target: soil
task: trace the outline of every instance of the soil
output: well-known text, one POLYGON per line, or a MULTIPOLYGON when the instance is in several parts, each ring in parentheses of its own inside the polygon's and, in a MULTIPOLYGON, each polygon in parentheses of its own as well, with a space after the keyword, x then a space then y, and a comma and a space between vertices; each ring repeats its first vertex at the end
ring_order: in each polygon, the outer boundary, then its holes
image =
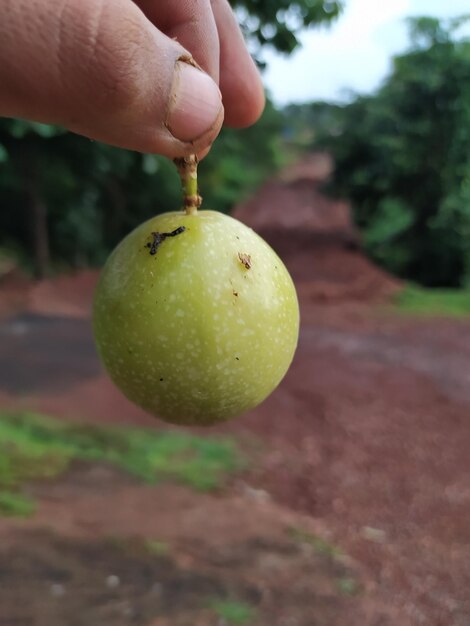
MULTIPOLYGON (((257 624, 359 624, 374 625, 419 624, 467 626, 470 622, 470 485, 470 428, 470 323, 461 321, 411 319, 388 315, 363 303, 344 300, 340 305, 303 303, 301 338, 296 358, 284 382, 266 402, 250 414, 209 432, 227 432, 259 440, 263 452, 255 465, 239 484, 216 496, 203 496, 173 487, 141 487, 120 476, 100 487, 99 475, 85 481, 83 473, 72 473, 57 482, 33 487, 41 505, 32 522, 0 522, 1 625, 30 624, 133 623, 147 625, 154 616, 161 616, 161 624, 218 624, 209 608, 197 605, 192 589, 204 588, 209 596, 236 597, 258 608, 257 624), (156 538, 175 543, 170 569, 165 566, 165 589, 177 588, 171 609, 139 582, 149 558, 101 545, 108 536, 156 538), (350 559, 347 564, 321 561, 316 554, 291 556, 296 549, 285 533, 289 527, 307 528, 340 548, 350 559), (97 583, 121 568, 130 574, 121 596, 97 583), (71 586, 65 603, 47 589, 55 584, 52 572, 61 570, 71 586), (362 591, 351 597, 338 591, 338 579, 352 579, 362 591), (261 571, 253 565, 254 545, 260 550, 261 571), (220 569, 212 570, 211 557, 226 564, 220 569), (182 549, 184 569, 178 565, 182 549), (115 612, 131 611, 127 617, 115 612)), ((23 313, 4 321, 0 328, 1 403, 3 407, 30 408, 69 419, 131 424, 167 428, 124 400, 103 374, 94 352, 89 323, 80 318, 23 313)), ((160 579, 162 566, 157 558, 148 577, 160 579)))
POLYGON ((273 624, 307 626, 312 624, 312 615, 318 611, 317 624, 333 623, 339 609, 363 618, 363 608, 354 602, 354 595, 362 592, 357 574, 358 569, 346 555, 329 554, 293 537, 291 528, 313 526, 308 519, 277 504, 241 483, 218 496, 195 493, 185 488, 168 485, 153 487, 139 485, 109 467, 75 464, 66 476, 54 482, 31 487, 30 492, 42 502, 36 518, 22 523, 3 521, 0 525, 0 605, 3 609, 0 624, 49 625, 127 624, 201 626, 223 624, 211 607, 213 600, 235 600, 256 610, 256 623, 265 626, 273 624), (156 542, 157 550, 148 549, 149 541, 156 542))
MULTIPOLYGON (((211 609, 211 598, 238 600, 257 610, 251 623, 268 626, 470 626, 470 322, 461 320, 410 318, 391 313, 384 302, 400 285, 371 265, 350 242, 332 237, 308 244, 298 239, 299 255, 291 254, 289 262, 299 267, 302 326, 298 351, 287 377, 267 401, 246 416, 204 433, 232 433, 244 441, 256 441, 260 451, 251 469, 218 494, 201 494, 173 485, 145 486, 105 466, 76 464, 61 479, 28 486, 40 504, 37 514, 28 521, 0 519, 0 626, 119 625, 166 626, 228 624, 211 609), (160 541, 165 553, 149 553, 145 540, 160 541)), ((89 272, 23 287, 21 299, 11 285, 0 289, 3 316, 0 322, 0 407, 33 409, 68 419, 169 428, 128 403, 105 377, 94 351, 89 316, 96 274, 89 272)))

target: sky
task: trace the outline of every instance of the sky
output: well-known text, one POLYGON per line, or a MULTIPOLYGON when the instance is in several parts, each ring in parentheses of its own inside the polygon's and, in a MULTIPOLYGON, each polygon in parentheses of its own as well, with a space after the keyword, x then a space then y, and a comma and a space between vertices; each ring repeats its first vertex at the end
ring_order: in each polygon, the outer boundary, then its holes
POLYGON ((340 18, 330 27, 305 31, 300 37, 303 46, 288 58, 273 52, 266 52, 264 56, 268 66, 264 74, 264 83, 277 105, 321 99, 345 101, 352 92, 369 93, 379 86, 391 69, 391 57, 407 48, 408 42, 405 21, 406 17, 426 15, 440 17, 453 17, 468 13, 470 9, 469 0, 345 0, 346 7, 340 18))

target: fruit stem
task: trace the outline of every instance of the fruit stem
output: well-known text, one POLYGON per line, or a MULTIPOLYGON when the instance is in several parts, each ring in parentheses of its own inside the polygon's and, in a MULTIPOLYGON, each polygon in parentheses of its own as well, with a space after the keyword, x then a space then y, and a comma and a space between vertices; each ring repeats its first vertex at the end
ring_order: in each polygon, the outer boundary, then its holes
POLYGON ((184 209, 187 215, 192 215, 197 214, 197 209, 201 206, 202 198, 198 193, 197 174, 198 159, 196 155, 189 155, 191 156, 173 159, 181 179, 183 191, 184 205, 184 209))

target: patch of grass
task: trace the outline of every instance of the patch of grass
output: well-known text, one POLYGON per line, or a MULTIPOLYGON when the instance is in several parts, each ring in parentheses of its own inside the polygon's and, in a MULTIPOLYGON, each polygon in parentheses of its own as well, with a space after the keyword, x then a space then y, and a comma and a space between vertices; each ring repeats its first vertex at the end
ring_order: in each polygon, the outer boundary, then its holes
POLYGON ((251 606, 243 602, 232 600, 214 600, 210 603, 210 607, 218 617, 224 620, 231 625, 243 625, 248 624, 254 620, 256 615, 255 609, 251 606))
POLYGON ((35 511, 35 504, 32 499, 19 493, 4 491, 0 491, 0 515, 8 517, 19 517, 26 518, 31 516, 35 511))
POLYGON ((401 313, 419 315, 461 317, 466 317, 470 316, 470 290, 446 289, 426 289, 409 283, 395 298, 395 309, 401 313))
POLYGON ((229 475, 239 470, 245 465, 234 440, 229 438, 203 437, 168 431, 158 432, 136 429, 71 425, 45 417, 32 414, 14 415, 0 412, 0 493, 18 490, 26 480, 53 477, 63 472, 73 459, 108 462, 118 466, 146 482, 151 483, 166 480, 173 480, 202 491, 210 490, 222 487, 229 475))
POLYGON ((287 530, 289 535, 295 542, 311 545, 317 553, 333 558, 341 556, 343 553, 338 547, 311 533, 302 529, 292 527, 287 530))
POLYGON ((166 542, 154 540, 147 540, 144 545, 147 552, 152 555, 157 556, 164 556, 169 554, 170 550, 170 545, 166 542))
POLYGON ((351 577, 343 577, 336 580, 336 585, 339 592, 345 595, 353 596, 359 594, 360 588, 358 581, 351 577))

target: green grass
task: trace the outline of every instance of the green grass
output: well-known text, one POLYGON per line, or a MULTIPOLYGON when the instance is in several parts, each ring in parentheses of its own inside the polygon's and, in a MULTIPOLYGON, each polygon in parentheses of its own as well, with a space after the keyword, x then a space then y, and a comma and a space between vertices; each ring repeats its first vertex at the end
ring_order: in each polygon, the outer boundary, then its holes
POLYGON ((465 317, 470 316, 470 290, 444 289, 427 289, 414 285, 410 284, 401 292, 395 297, 395 309, 402 313, 418 315, 460 317, 465 317))
POLYGON ((19 517, 26 518, 31 516, 35 511, 35 504, 32 499, 20 493, 5 491, 0 491, 0 515, 7 517, 19 517))
POLYGON ((360 586, 357 580, 351 577, 344 577, 336 579, 336 586, 339 592, 344 595, 352 596, 357 595, 360 591, 360 586))
POLYGON ((170 551, 170 545, 166 542, 155 540, 146 540, 144 544, 147 552, 152 555, 157 556, 163 556, 167 555, 170 551))
POLYGON ((256 613, 253 607, 245 603, 233 600, 213 600, 210 604, 211 608, 217 616, 226 622, 231 625, 243 625, 248 624, 254 620, 256 613))
POLYGON ((150 484, 166 480, 173 480, 201 491, 213 490, 222 486, 230 475, 243 467, 244 462, 234 440, 229 438, 205 437, 169 431, 157 432, 138 429, 100 427, 72 425, 38 415, 26 414, 17 415, 0 413, 0 494, 18 492, 25 481, 53 477, 63 472, 74 459, 109 462, 150 484))
POLYGON ((341 556, 343 553, 338 547, 315 535, 307 531, 293 527, 292 527, 287 530, 289 535, 295 542, 311 545, 318 554, 324 555, 333 558, 341 556))

